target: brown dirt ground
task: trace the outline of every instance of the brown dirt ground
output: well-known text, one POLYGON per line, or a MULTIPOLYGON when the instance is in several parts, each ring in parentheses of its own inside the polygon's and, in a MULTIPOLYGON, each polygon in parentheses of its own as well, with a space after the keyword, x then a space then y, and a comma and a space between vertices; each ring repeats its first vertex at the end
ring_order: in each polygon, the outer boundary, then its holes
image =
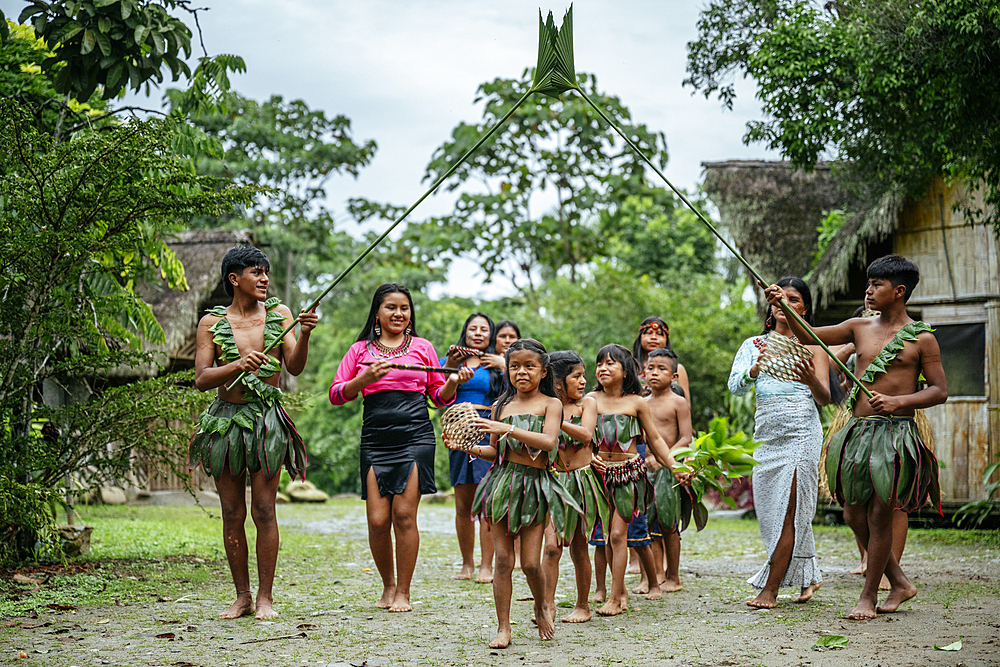
MULTIPOLYGON (((810 604, 794 605, 787 589, 773 611, 755 611, 743 604, 752 594, 744 581, 761 565, 763 553, 754 521, 713 520, 703 533, 684 534, 682 561, 683 590, 654 603, 633 595, 629 612, 579 625, 557 624, 555 640, 541 643, 529 621, 531 606, 523 576, 514 571, 514 643, 506 651, 487 648, 495 627, 490 586, 453 581, 457 549, 451 532, 452 506, 424 504, 420 517, 423 541, 414 582, 414 613, 393 615, 372 606, 380 589, 364 537, 363 505, 354 501, 341 510, 279 508, 284 530, 305 538, 300 549, 284 549, 279 557, 275 604, 282 617, 269 624, 249 618, 221 622, 215 615, 230 603, 231 588, 224 560, 191 566, 210 569, 212 583, 166 600, 69 610, 39 609, 38 618, 6 618, 0 631, 1 655, 15 664, 60 667, 106 665, 192 666, 253 665, 389 666, 394 665, 570 665, 578 667, 613 665, 853 665, 859 667, 922 665, 1000 666, 1000 549, 952 542, 913 530, 903 564, 920 591, 899 613, 864 622, 845 620, 860 591, 861 578, 848 572, 857 562, 850 534, 844 527, 817 529, 817 543, 825 584, 810 604), (818 638, 832 634, 849 638, 846 649, 813 649, 818 638), (962 638, 962 649, 951 653, 933 649, 962 638), (323 512, 338 514, 328 521, 323 512)), ((559 591, 561 601, 572 600, 572 571, 565 553, 559 591)))

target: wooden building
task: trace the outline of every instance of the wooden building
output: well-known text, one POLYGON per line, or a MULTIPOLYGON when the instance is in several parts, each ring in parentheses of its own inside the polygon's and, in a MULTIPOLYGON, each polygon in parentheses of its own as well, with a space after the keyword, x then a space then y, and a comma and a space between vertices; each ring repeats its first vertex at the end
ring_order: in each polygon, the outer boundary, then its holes
POLYGON ((949 386, 949 401, 926 411, 934 429, 937 454, 943 465, 940 475, 943 501, 951 510, 971 500, 985 499, 981 473, 1000 453, 1000 243, 991 228, 971 224, 956 207, 970 196, 965 189, 936 182, 920 201, 893 194, 866 206, 838 189, 828 167, 821 164, 812 175, 793 171, 787 162, 704 162, 706 192, 719 209, 721 220, 747 258, 769 280, 785 275, 806 275, 815 297, 817 324, 829 324, 850 317, 863 300, 867 262, 885 254, 897 253, 912 259, 921 270, 921 280, 908 303, 910 315, 935 327, 949 386), (818 263, 813 263, 819 227, 828 210, 847 210, 847 218, 818 263))

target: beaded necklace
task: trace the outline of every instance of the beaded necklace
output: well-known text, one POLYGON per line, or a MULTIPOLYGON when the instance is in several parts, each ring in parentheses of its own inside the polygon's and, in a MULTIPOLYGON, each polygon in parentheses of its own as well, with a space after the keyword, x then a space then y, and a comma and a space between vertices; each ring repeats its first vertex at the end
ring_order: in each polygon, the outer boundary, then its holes
POLYGON ((413 337, 405 333, 403 341, 399 346, 393 348, 389 348, 382 344, 378 339, 368 342, 367 347, 370 354, 375 358, 388 359, 394 359, 405 355, 408 351, 413 337))

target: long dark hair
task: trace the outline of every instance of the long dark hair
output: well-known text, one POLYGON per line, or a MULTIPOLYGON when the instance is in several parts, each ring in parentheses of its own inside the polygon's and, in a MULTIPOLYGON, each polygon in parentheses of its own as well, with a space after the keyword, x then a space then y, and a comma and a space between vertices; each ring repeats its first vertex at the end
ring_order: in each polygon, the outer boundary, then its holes
MULTIPOLYGON (((813 322, 813 302, 810 289, 803 279, 793 276, 786 276, 775 283, 779 287, 791 287, 800 293, 807 310, 802 319, 812 327, 813 322)), ((773 330, 777 324, 772 314, 773 306, 769 305, 766 313, 764 324, 764 329, 761 335, 766 334, 773 330)))
POLYGON ((639 331, 633 343, 632 350, 632 354, 640 369, 643 368, 647 359, 648 352, 642 348, 641 341, 643 330, 653 323, 655 323, 663 329, 666 338, 665 349, 672 351, 669 336, 669 328, 665 320, 658 316, 651 316, 644 319, 639 327, 639 331))
MULTIPOLYGON (((483 313, 477 312, 470 315, 464 323, 462 327, 459 339, 456 344, 460 346, 468 346, 466 337, 468 327, 474 318, 480 317, 486 320, 490 330, 488 344, 484 351, 490 354, 496 354, 496 339, 499 329, 494 323, 490 317, 483 313)), ((487 404, 492 403, 503 389, 503 374, 500 369, 494 368, 488 369, 490 380, 489 392, 486 397, 487 404)))
POLYGON ((404 285, 396 283, 387 283, 378 287, 374 293, 370 310, 366 323, 357 337, 357 341, 375 341, 377 337, 375 333, 375 326, 378 311, 386 296, 393 293, 400 293, 405 295, 408 300, 410 308, 410 332, 413 337, 418 336, 415 319, 415 310, 410 292, 404 285))
POLYGON ((550 354, 550 360, 554 377, 554 383, 561 383, 565 391, 565 381, 568 376, 576 367, 581 365, 586 366, 583 360, 575 351, 557 351, 550 354))
MULTIPOLYGON (((556 397, 554 386, 554 377, 550 357, 546 352, 545 348, 538 340, 529 339, 519 339, 512 344, 505 353, 505 361, 509 366, 509 357, 512 352, 524 350, 531 352, 537 355, 543 367, 547 371, 539 385, 540 392, 547 396, 556 397)), ((494 417, 498 420, 505 405, 513 399, 517 391, 510 379, 510 375, 508 372, 505 376, 505 382, 503 392, 499 397, 494 405, 494 417)))
MULTIPOLYGON (((608 357, 622 365, 624 376, 622 386, 622 395, 641 394, 641 384, 639 378, 639 368, 635 359, 624 346, 616 344, 604 345, 598 352, 596 360, 598 365, 608 357)), ((599 380, 594 391, 605 391, 599 380)))

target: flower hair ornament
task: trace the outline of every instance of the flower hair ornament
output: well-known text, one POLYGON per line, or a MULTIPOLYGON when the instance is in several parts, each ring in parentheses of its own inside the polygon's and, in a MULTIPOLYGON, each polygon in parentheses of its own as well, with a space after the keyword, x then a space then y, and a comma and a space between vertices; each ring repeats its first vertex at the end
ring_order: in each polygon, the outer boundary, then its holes
POLYGON ((669 327, 665 325, 661 325, 658 321, 654 321, 647 324, 640 326, 639 333, 641 335, 650 331, 661 334, 665 336, 669 336, 669 327))

